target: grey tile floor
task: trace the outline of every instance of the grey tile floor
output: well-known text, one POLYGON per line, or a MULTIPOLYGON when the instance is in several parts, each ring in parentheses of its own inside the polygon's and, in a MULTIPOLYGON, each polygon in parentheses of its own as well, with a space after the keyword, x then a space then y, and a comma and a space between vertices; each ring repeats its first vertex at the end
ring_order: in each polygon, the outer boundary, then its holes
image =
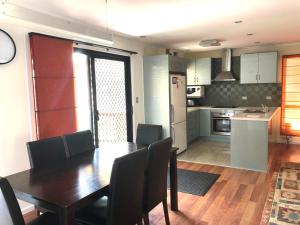
POLYGON ((178 160, 181 161, 193 162, 212 165, 225 166, 230 166, 230 143, 226 142, 222 142, 206 140, 201 140, 201 139, 194 142, 190 145, 188 146, 187 150, 179 155, 178 156, 178 160))

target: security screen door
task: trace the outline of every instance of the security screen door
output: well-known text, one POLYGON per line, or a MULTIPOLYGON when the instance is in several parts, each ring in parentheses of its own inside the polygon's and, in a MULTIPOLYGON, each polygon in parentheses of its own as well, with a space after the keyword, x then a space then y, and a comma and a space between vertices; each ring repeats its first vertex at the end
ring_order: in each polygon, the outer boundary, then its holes
POLYGON ((113 142, 132 141, 132 113, 130 67, 130 57, 84 50, 80 50, 81 53, 88 55, 90 67, 90 90, 91 95, 92 127, 95 139, 95 143, 97 147, 103 143, 113 142))
POLYGON ((94 92, 94 104, 95 110, 98 114, 97 121, 95 125, 99 143, 108 142, 128 141, 132 141, 132 124, 131 101, 130 75, 129 66, 129 57, 123 57, 110 55, 110 57, 106 56, 107 57, 92 57, 92 65, 94 68, 93 78, 94 92))

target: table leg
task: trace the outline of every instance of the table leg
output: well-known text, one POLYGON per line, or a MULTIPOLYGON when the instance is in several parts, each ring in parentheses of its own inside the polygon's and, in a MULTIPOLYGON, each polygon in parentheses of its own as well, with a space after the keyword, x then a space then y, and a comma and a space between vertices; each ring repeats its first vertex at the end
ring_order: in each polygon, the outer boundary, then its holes
POLYGON ((75 225, 75 212, 71 209, 64 208, 66 209, 61 209, 59 212, 59 224, 62 225, 75 225))
POLYGON ((171 210, 174 211, 178 211, 178 200, 177 183, 177 155, 176 151, 175 151, 171 153, 170 160, 170 196, 171 210))

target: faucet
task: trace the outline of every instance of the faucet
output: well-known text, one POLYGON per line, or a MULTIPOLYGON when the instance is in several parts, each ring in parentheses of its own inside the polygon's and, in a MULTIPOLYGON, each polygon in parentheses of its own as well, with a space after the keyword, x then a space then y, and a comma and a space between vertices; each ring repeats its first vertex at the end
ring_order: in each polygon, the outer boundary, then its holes
POLYGON ((261 104, 262 108, 262 110, 265 114, 266 113, 269 111, 268 107, 263 104, 261 104))

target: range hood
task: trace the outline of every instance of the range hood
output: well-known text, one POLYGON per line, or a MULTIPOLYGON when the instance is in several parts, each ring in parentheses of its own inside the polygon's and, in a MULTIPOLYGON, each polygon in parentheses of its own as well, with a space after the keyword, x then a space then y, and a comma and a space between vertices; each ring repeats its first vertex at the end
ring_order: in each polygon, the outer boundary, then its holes
POLYGON ((236 80, 231 72, 231 49, 225 49, 223 50, 222 61, 222 72, 218 74, 217 74, 216 78, 212 81, 234 81, 236 80))

